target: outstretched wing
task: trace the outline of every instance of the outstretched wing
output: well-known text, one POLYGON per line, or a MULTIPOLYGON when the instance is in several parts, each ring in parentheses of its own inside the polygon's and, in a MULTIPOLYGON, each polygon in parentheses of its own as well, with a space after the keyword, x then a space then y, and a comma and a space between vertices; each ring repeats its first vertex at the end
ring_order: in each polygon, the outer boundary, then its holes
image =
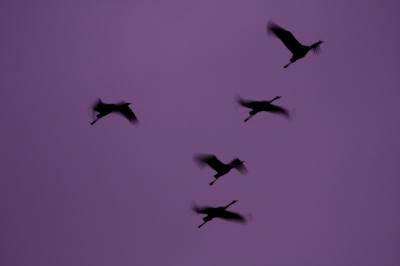
POLYGON ((236 158, 229 163, 232 165, 234 165, 237 170, 242 174, 247 174, 248 171, 244 164, 243 164, 244 162, 237 158, 236 158))
POLYGON ((228 211, 223 211, 218 217, 223 219, 233 221, 240 222, 244 223, 246 221, 244 217, 241 215, 240 214, 228 211))
POLYGON ((131 109, 126 105, 124 105, 119 108, 120 113, 126 117, 132 124, 138 124, 139 122, 137 118, 131 109))
POLYGON ((224 166, 224 165, 215 155, 207 154, 199 154, 194 156, 195 161, 201 166, 203 166, 206 164, 208 165, 216 171, 218 172, 220 168, 224 166))
POLYGON ((268 34, 273 34, 279 38, 283 43, 292 53, 293 55, 302 46, 295 38, 292 33, 282 28, 272 21, 270 21, 267 26, 267 30, 268 34))

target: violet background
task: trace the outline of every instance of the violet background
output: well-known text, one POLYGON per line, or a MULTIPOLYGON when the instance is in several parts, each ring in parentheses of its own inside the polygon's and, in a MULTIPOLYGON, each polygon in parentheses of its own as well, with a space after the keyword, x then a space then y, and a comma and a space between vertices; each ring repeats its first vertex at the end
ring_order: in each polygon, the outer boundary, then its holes
POLYGON ((70 1, 5 1, 0 1, 0 101, 1 105, 0 202, 0 265, 299 265, 364 265, 400 265, 400 126, 400 55, 398 47, 400 39, 400 3, 396 1, 70 1), (266 24, 271 19, 292 33, 302 44, 309 45, 321 39, 322 54, 315 57, 312 53, 283 70, 292 55, 279 40, 266 35, 266 24), (211 168, 201 169, 193 162, 193 153, 213 153, 225 163, 236 157, 245 161, 250 174, 243 176, 234 170, 210 187, 214 172, 211 168), (191 213, 190 204, 223 206, 235 199, 239 201, 229 208, 252 219, 245 225, 215 220, 198 229, 202 216, 191 213), (141 123, 133 127, 123 116, 109 115, 91 127, 90 106, 99 97, 106 103, 128 101, 141 123), (275 104, 288 108, 294 116, 290 121, 280 116, 262 113, 243 124, 249 110, 234 103, 236 94, 251 100, 268 100, 278 95, 282 97, 275 104))

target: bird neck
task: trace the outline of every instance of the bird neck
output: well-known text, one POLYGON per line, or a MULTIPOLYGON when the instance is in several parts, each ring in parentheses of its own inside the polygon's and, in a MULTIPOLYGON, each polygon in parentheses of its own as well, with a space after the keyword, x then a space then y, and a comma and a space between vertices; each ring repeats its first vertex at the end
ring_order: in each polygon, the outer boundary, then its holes
POLYGON ((231 205, 235 203, 237 201, 232 201, 231 203, 227 205, 224 209, 226 209, 231 205))
POLYGON ((270 101, 268 102, 271 103, 276 100, 280 98, 281 97, 276 96, 278 97, 276 97, 270 101))

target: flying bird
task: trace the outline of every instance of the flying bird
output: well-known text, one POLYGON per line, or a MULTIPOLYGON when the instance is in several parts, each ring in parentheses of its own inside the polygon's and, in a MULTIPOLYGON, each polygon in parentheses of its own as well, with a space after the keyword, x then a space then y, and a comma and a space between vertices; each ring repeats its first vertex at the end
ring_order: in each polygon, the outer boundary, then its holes
POLYGON ((120 102, 116 104, 106 104, 101 101, 101 99, 99 99, 93 104, 92 109, 93 107, 93 112, 98 112, 97 116, 96 114, 96 119, 90 124, 92 125, 98 121, 101 118, 113 112, 116 113, 120 114, 124 116, 133 124, 138 124, 139 122, 137 118, 128 105, 132 104, 130 103, 120 102))
POLYGON ((218 173, 215 176, 214 174, 215 180, 210 183, 210 186, 220 177, 226 174, 232 169, 234 168, 238 170, 241 174, 246 174, 247 172, 247 168, 243 165, 244 161, 242 161, 237 158, 233 159, 229 164, 225 164, 220 161, 215 155, 209 154, 199 154, 194 156, 195 161, 201 166, 208 165, 218 173))
POLYGON ((273 34, 279 38, 287 48, 291 51, 293 55, 288 64, 283 67, 285 68, 289 66, 289 65, 293 63, 297 60, 303 58, 308 52, 311 48, 316 55, 320 52, 320 44, 324 42, 320 40, 310 46, 306 46, 299 43, 295 38, 292 33, 284 29, 276 24, 271 20, 267 25, 267 30, 268 34, 273 34))
POLYGON ((250 116, 243 121, 245 122, 259 112, 263 111, 275 113, 280 114, 284 116, 289 119, 289 112, 285 109, 281 107, 271 104, 271 103, 277 99, 281 98, 280 96, 276 96, 275 98, 270 101, 248 101, 244 100, 238 96, 237 98, 237 102, 241 105, 248 108, 253 109, 253 110, 249 112, 250 116))
POLYGON ((237 213, 231 212, 225 210, 231 205, 238 201, 234 199, 231 203, 224 207, 219 207, 215 208, 206 206, 207 207, 200 207, 195 205, 192 207, 193 211, 194 211, 199 214, 206 214, 207 216, 203 218, 204 222, 200 225, 197 227, 199 228, 205 224, 205 223, 210 221, 214 218, 219 218, 232 221, 244 223, 246 221, 244 217, 241 215, 237 213))

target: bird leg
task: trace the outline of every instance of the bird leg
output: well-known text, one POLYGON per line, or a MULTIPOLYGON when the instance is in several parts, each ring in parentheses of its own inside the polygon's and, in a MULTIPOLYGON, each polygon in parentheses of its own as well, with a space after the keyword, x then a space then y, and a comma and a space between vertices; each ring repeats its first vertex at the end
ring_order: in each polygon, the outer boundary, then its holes
POLYGON ((217 179, 217 177, 214 181, 210 182, 210 186, 214 185, 213 184, 217 179))
POLYGON ((92 125, 100 119, 98 116, 91 124, 92 125))
POLYGON ((288 64, 283 67, 286 68, 294 62, 292 62, 288 63, 288 64))
POLYGON ((199 228, 203 226, 204 224, 208 222, 209 221, 206 221, 204 222, 200 225, 197 227, 199 228))
POLYGON ((244 122, 248 121, 250 118, 254 116, 255 115, 250 115, 249 117, 244 120, 244 122))

